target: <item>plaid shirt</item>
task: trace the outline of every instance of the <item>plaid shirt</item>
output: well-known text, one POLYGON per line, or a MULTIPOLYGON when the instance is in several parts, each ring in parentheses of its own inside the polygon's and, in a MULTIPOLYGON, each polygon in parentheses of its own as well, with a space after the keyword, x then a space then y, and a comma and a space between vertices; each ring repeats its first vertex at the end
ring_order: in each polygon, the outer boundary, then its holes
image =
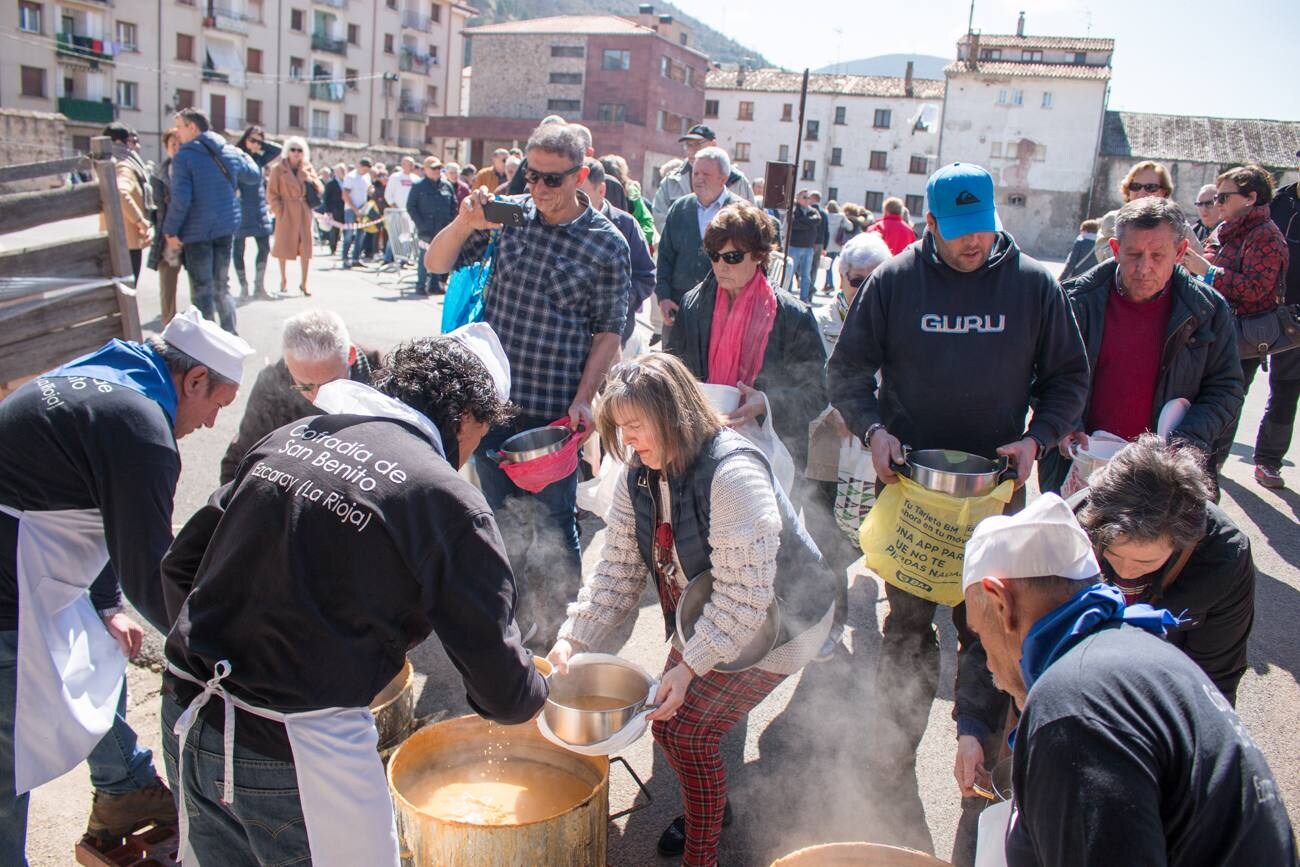
MULTIPOLYGON (((559 226, 543 222, 530 196, 507 197, 524 208, 526 222, 522 228, 505 226, 497 243, 494 270, 486 291, 485 320, 496 331, 511 364, 511 400, 526 414, 560 418, 574 399, 595 333, 620 334, 627 318, 627 301, 631 283, 629 246, 619 231, 605 216, 591 209, 584 194, 578 193, 586 209, 575 220, 559 226)), ((489 241, 488 231, 472 232, 459 253, 456 269, 481 260, 489 241)))

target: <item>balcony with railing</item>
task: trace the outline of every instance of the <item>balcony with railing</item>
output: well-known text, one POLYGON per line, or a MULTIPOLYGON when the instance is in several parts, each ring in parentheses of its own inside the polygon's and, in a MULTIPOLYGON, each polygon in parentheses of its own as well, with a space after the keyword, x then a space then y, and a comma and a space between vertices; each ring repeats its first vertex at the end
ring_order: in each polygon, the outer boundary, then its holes
POLYGON ((343 102, 346 90, 344 83, 328 81, 317 81, 310 84, 309 93, 311 99, 332 102, 343 102))
POLYGON ((316 4, 337 9, 345 9, 348 4, 348 0, 313 0, 316 4))
POLYGON ((403 28, 411 29, 422 32, 429 32, 431 28, 431 19, 423 11, 411 9, 407 9, 402 12, 401 19, 401 24, 403 28))
POLYGON ((346 55, 347 49, 347 44, 346 39, 340 38, 333 38, 326 33, 321 31, 317 31, 312 34, 311 41, 311 45, 313 49, 341 55, 346 55))
POLYGON ((72 34, 65 32, 61 32, 56 35, 56 53, 59 58, 84 61, 94 65, 101 63, 113 63, 113 56, 108 53, 109 44, 106 40, 72 34))
POLYGON ((210 64, 205 64, 202 70, 202 79, 205 81, 226 84, 230 83, 230 74, 219 70, 210 64))
POLYGON ((399 70, 407 72, 412 72, 425 75, 433 66, 437 65, 437 58, 432 57, 428 54, 408 47, 403 47, 399 56, 399 70))
POLYGON ((94 100, 71 97, 59 97, 58 102, 58 111, 71 121, 78 122, 102 124, 112 123, 116 116, 116 108, 109 99, 94 100))
POLYGON ((398 145, 402 147, 413 148, 422 148, 426 143, 426 138, 424 132, 418 133, 399 133, 398 140, 398 145))
POLYGON ((397 109, 398 113, 403 114, 414 115, 422 118, 426 116, 427 100, 423 99, 418 99, 408 94, 404 93, 399 96, 397 109))
POLYGON ((341 130, 325 124, 319 124, 313 123, 309 128, 309 137, 318 139, 337 140, 341 138, 341 130))
POLYGON ((215 6, 211 6, 209 14, 204 20, 204 26, 219 31, 241 35, 247 35, 252 17, 238 9, 215 6))

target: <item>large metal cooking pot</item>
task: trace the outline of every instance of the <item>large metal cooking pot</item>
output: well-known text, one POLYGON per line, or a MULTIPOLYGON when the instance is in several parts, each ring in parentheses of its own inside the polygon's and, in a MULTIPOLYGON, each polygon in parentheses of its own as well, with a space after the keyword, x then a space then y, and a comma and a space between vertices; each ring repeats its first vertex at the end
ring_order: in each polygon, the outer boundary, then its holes
POLYGON ((872 843, 855 842, 818 845, 799 850, 773 862, 769 867, 950 867, 949 862, 939 860, 933 856, 912 849, 872 843))
POLYGON ((938 449, 913 450, 904 445, 904 463, 890 463, 893 470, 927 489, 959 498, 979 497, 989 494, 1002 482, 1017 477, 1017 472, 1006 456, 1001 456, 995 461, 962 451, 938 449))
POLYGON ((560 426, 547 426, 527 430, 512 436, 504 441, 496 455, 501 462, 517 463, 536 459, 559 451, 563 448, 571 433, 568 428, 560 426))
MULTIPOLYGON (((696 625, 712 595, 714 577, 709 569, 691 579, 678 602, 676 613, 676 630, 673 641, 681 650, 694 634, 696 625)), ((736 672, 751 668, 763 659, 776 645, 780 630, 780 613, 778 603, 775 597, 768 609, 764 623, 742 650, 737 658, 714 666, 715 671, 736 672)))
POLYGON ((583 661, 576 656, 565 674, 549 674, 550 692, 543 711, 547 725, 558 738, 576 746, 585 746, 605 741, 619 732, 647 706, 651 683, 639 669, 613 661, 583 661), (582 699, 595 696, 621 700, 624 704, 607 710, 588 710, 576 706, 582 699))
POLYGON ((378 733, 378 748, 382 754, 394 748, 408 736, 414 727, 413 667, 408 658, 396 677, 372 700, 370 706, 378 733))

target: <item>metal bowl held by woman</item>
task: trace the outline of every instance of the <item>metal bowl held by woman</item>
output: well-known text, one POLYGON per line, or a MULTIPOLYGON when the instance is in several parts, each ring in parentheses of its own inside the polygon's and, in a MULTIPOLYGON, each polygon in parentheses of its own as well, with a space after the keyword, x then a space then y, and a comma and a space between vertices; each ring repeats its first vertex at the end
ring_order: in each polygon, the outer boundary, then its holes
POLYGON ((498 453, 501 462, 517 463, 532 460, 560 451, 565 445, 571 433, 568 428, 559 426, 546 426, 527 430, 512 436, 503 442, 498 453))
MULTIPOLYGON (((714 579, 712 572, 707 570, 691 579, 678 602, 676 613, 676 631, 673 641, 681 650, 694 635, 696 625, 712 595, 714 579)), ((780 631, 780 613, 778 601, 774 598, 768 609, 765 621, 735 659, 717 664, 715 670, 726 672, 737 672, 751 668, 763 659, 776 645, 780 631)))
POLYGON ((990 493, 1006 480, 1016 478, 1017 473, 1004 455, 995 461, 963 451, 938 449, 914 450, 904 446, 904 462, 891 464, 893 470, 927 489, 959 498, 981 497, 990 493))
POLYGON ((552 733, 562 741, 577 746, 586 746, 603 742, 621 731, 637 714, 646 709, 652 682, 639 668, 602 656, 601 661, 584 661, 580 655, 573 657, 566 673, 549 675, 550 692, 543 711, 544 718, 552 733))

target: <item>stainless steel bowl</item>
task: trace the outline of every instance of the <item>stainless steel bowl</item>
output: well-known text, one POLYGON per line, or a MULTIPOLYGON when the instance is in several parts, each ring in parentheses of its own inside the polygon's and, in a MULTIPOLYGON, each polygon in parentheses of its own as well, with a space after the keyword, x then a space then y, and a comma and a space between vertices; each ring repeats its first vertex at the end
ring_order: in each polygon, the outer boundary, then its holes
POLYGON ((1016 472, 1004 456, 995 461, 959 450, 910 450, 905 448, 904 464, 893 464, 894 470, 927 489, 960 498, 984 496, 992 491, 1004 480, 1016 477, 1016 472))
POLYGON ((571 433, 567 427, 547 426, 527 430, 513 436, 504 441, 499 450, 502 461, 515 463, 532 460, 558 451, 563 448, 571 433))
POLYGON ((552 674, 549 678, 550 692, 543 711, 545 719, 552 732, 563 741, 578 746, 585 746, 606 740, 621 730, 646 706, 651 683, 640 671, 627 665, 607 661, 579 662, 571 664, 566 674, 552 674), (594 696, 622 700, 625 704, 610 710, 586 710, 573 706, 580 698, 594 696))
MULTIPOLYGON (((676 633, 673 641, 681 650, 695 633, 695 626, 712 594, 713 580, 712 572, 707 570, 691 579, 678 602, 676 613, 676 633)), ((714 670, 726 672, 737 672, 751 668, 764 658, 776 645, 780 630, 780 613, 778 603, 775 597, 768 608, 766 620, 735 659, 715 665, 714 670)))

